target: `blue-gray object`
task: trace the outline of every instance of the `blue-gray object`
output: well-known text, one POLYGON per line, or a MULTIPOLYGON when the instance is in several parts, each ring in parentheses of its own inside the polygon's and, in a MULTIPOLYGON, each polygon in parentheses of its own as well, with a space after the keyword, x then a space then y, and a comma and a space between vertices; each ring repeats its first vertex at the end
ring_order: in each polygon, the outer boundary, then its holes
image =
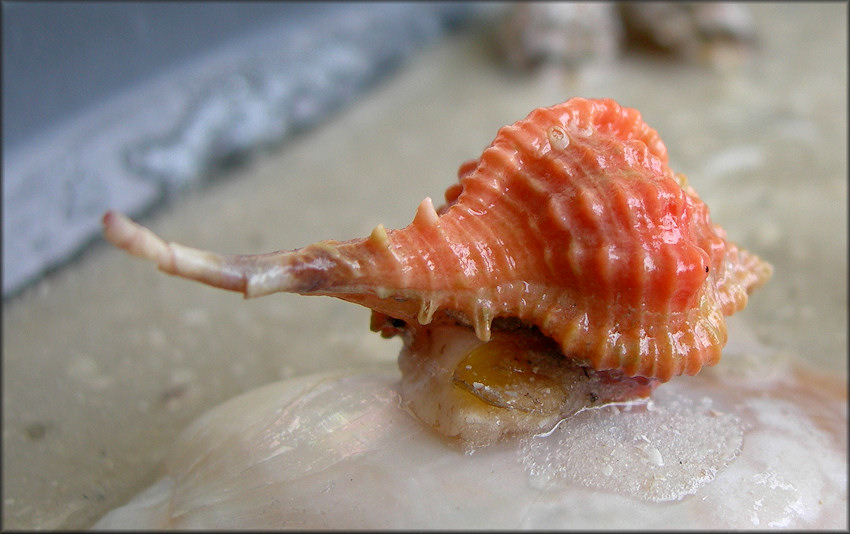
POLYGON ((198 184, 221 164, 281 142, 288 134, 313 125, 349 101, 429 42, 468 20, 475 11, 471 4, 437 3, 98 3, 26 3, 3 3, 3 296, 11 296, 74 256, 100 234, 100 216, 111 207, 138 216, 176 192, 198 184))

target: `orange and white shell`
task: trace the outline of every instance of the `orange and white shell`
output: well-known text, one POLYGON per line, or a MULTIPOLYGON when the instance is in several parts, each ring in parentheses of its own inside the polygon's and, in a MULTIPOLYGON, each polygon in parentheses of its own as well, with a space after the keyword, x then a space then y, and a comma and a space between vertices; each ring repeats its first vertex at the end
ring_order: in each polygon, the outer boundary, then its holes
POLYGON ((428 197, 419 205, 412 223, 403 229, 385 230, 380 224, 369 237, 343 242, 325 241, 294 250, 253 256, 219 255, 165 242, 116 212, 105 215, 106 236, 123 249, 156 260, 162 270, 254 296, 280 291, 334 296, 369 307, 379 313, 419 326, 447 320, 469 324, 483 341, 489 339, 493 319, 516 318, 556 341, 565 355, 591 368, 666 381, 677 375, 694 373, 718 361, 727 337, 724 317, 745 307, 749 293, 770 278, 771 266, 727 240, 724 230, 711 222, 708 209, 682 176, 669 169, 666 148, 655 131, 644 123, 639 112, 607 99, 575 99, 533 111, 524 119, 502 129, 479 159, 461 165, 458 182, 446 190, 446 205, 436 210, 428 197))

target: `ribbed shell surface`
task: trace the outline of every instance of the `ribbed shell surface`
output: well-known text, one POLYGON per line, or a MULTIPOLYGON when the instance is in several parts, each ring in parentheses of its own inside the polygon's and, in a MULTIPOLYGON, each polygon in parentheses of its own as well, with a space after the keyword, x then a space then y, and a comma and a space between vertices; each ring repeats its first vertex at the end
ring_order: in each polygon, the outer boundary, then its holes
POLYGON ((724 231, 710 222, 708 209, 682 177, 669 168, 666 148, 655 131, 646 125, 638 112, 607 99, 593 100, 575 98, 561 104, 533 111, 527 118, 502 129, 478 160, 465 163, 459 170, 459 182, 446 190, 446 205, 436 211, 426 198, 409 227, 384 233, 380 228, 366 241, 337 244, 334 254, 352 265, 350 275, 342 278, 331 293, 387 314, 428 325, 436 314, 446 314, 470 323, 482 339, 488 339, 491 322, 495 317, 517 317, 559 342, 565 354, 598 370, 619 369, 626 375, 650 377, 665 381, 679 374, 693 374, 718 360, 726 338, 725 316, 745 307, 748 293, 770 277, 770 266, 726 240, 724 231))

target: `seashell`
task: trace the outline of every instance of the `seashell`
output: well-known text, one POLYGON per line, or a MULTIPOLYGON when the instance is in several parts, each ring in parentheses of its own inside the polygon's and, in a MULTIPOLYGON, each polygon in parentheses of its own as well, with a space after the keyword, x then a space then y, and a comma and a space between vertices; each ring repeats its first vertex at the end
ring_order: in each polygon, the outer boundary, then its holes
POLYGON ((655 51, 687 60, 719 67, 735 66, 747 57, 757 41, 754 23, 747 7, 737 3, 721 2, 686 3, 657 1, 649 3, 634 2, 600 3, 566 2, 515 2, 507 8, 498 22, 494 37, 495 50, 507 66, 515 70, 529 71, 545 67, 560 67, 571 70, 590 65, 604 65, 631 49, 655 51))
POLYGON ((682 58, 704 62, 718 66, 733 65, 746 57, 758 41, 752 16, 747 7, 741 4, 725 2, 705 2, 690 4, 663 1, 641 5, 625 1, 618 5, 624 32, 629 42, 636 46, 674 54, 682 58))
POLYGON ((602 63, 613 60, 618 54, 622 30, 616 5, 612 3, 516 2, 511 4, 498 22, 494 36, 495 50, 509 68, 526 71, 541 67, 552 66, 578 67, 590 63, 602 63))
POLYGON ((696 374, 703 366, 717 364, 727 338, 725 317, 745 307, 749 293, 770 278, 772 266, 726 239, 725 231, 710 221, 709 210, 682 176, 669 169, 667 151, 657 132, 644 123, 639 112, 610 100, 573 98, 563 103, 534 110, 526 118, 501 129, 479 159, 467 162, 459 168, 458 181, 445 191, 446 204, 436 210, 430 198, 423 199, 408 227, 390 231, 379 224, 368 237, 342 242, 326 240, 296 250, 257 255, 221 255, 166 242, 115 211, 104 215, 105 237, 130 253, 154 260, 163 271, 254 297, 280 291, 311 295, 329 295, 369 307, 374 311, 372 327, 385 335, 406 334, 406 346, 415 347, 431 329, 447 324, 468 324, 483 343, 505 322, 518 321, 557 343, 563 355, 585 368, 663 383, 680 374, 696 374))

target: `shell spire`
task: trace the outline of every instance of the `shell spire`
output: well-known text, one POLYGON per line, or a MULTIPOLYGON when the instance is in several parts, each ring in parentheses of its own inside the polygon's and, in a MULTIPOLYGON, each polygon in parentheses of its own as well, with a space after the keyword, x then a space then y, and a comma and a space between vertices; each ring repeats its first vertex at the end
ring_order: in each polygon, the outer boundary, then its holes
POLYGON ((429 197, 421 202, 410 226, 392 231, 379 226, 366 238, 342 242, 324 241, 295 250, 247 256, 215 254, 165 242, 120 214, 109 212, 104 218, 107 239, 130 252, 156 261, 161 270, 254 297, 278 291, 333 296, 366 306, 376 312, 414 324, 427 325, 438 318, 469 324, 483 341, 488 339, 494 318, 516 318, 556 341, 565 355, 593 368, 665 381, 680 374, 692 374, 718 361, 726 338, 725 317, 745 307, 749 293, 771 277, 770 265, 726 240, 725 232, 710 221, 708 209, 684 179, 669 168, 666 148, 656 132, 644 123, 639 112, 607 99, 572 99, 560 104, 535 110, 524 119, 501 129, 480 158, 461 165, 458 182, 446 189, 446 203, 437 210, 429 197))

